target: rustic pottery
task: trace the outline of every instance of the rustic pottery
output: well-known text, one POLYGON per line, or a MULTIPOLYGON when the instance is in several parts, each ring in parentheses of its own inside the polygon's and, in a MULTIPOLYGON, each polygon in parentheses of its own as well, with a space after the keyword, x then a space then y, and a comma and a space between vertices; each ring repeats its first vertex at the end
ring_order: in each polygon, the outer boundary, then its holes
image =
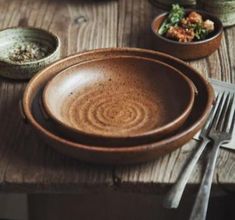
POLYGON ((87 139, 90 144, 98 144, 111 146, 116 145, 135 145, 158 140, 162 137, 178 129, 186 120, 191 111, 194 101, 194 86, 191 81, 176 69, 164 63, 152 59, 129 56, 118 56, 120 57, 105 58, 93 60, 75 65, 63 71, 55 76, 47 85, 43 93, 43 102, 46 112, 53 121, 60 127, 62 131, 79 138, 87 139))
POLYGON ((168 153, 178 148, 187 142, 198 132, 205 122, 214 99, 214 93, 210 83, 206 80, 195 70, 180 60, 165 54, 158 52, 149 50, 129 48, 116 48, 114 49, 101 49, 77 54, 70 56, 51 65, 40 72, 30 81, 24 93, 22 105, 22 113, 24 118, 48 144, 48 145, 69 156, 93 163, 114 164, 127 164, 147 161, 168 153), (173 134, 159 141, 147 144, 133 146, 129 147, 125 146, 119 147, 106 147, 91 145, 85 145, 66 137, 53 129, 43 115, 40 109, 40 97, 43 89, 49 80, 65 69, 81 62, 94 59, 99 59, 105 57, 114 57, 119 56, 136 56, 154 59, 164 62, 180 70, 186 76, 192 80, 196 87, 198 94, 195 98, 194 106, 188 119, 182 127, 173 134))
POLYGON ((60 42, 59 38, 55 35, 45 30, 37 28, 29 27, 16 27, 14 28, 8 28, 0 31, 0 70, 1 68, 0 74, 1 76, 13 79, 28 79, 32 77, 36 73, 40 70, 60 57, 60 42), (24 62, 15 62, 10 59, 10 51, 22 44, 26 47, 32 43, 41 45, 45 50, 45 57, 37 60, 24 62))
POLYGON ((235 0, 197 0, 197 3, 199 8, 207 11, 212 14, 213 14, 219 18, 222 22, 224 27, 235 25, 235 0))
POLYGON ((202 15, 203 19, 204 20, 208 19, 212 20, 215 24, 215 30, 210 34, 209 35, 207 39, 193 42, 189 42, 185 43, 172 40, 160 35, 158 32, 159 28, 160 28, 162 23, 165 19, 168 13, 165 13, 161 14, 154 19, 152 23, 152 30, 155 36, 155 49, 169 54, 175 56, 184 60, 192 60, 202 58, 208 56, 214 52, 218 49, 221 43, 222 34, 223 30, 223 26, 220 20, 216 17, 215 16, 203 11, 201 11, 190 9, 191 10, 186 10, 186 13, 190 13, 192 10, 197 12, 202 15))

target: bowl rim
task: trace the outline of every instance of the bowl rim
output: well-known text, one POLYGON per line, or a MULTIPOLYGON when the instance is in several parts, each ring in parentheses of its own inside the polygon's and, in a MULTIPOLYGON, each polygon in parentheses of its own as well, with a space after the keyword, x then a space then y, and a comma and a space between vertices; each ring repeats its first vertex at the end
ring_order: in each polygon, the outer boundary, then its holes
POLYGON ((181 42, 170 39, 163 36, 158 33, 158 29, 154 29, 154 25, 158 20, 163 18, 164 17, 169 14, 169 12, 165 12, 160 14, 154 18, 151 24, 151 29, 155 36, 156 36, 162 40, 169 43, 170 44, 174 44, 180 46, 198 45, 205 44, 211 41, 212 41, 221 35, 223 31, 223 25, 220 19, 214 15, 205 11, 191 8, 188 8, 184 10, 186 11, 184 12, 188 13, 192 11, 198 12, 199 14, 203 16, 204 15, 211 17, 211 20, 215 22, 218 26, 218 29, 216 33, 215 33, 210 37, 203 40, 196 41, 190 42, 181 42))
POLYGON ((35 81, 40 80, 41 74, 45 74, 45 72, 57 65, 62 65, 66 61, 78 57, 82 55, 87 55, 92 54, 98 52, 109 52, 116 51, 123 52, 121 51, 134 52, 141 52, 151 54, 158 54, 162 56, 167 57, 193 70, 205 85, 209 94, 208 99, 206 106, 199 119, 188 129, 183 131, 179 134, 176 134, 166 139, 161 140, 157 141, 157 146, 170 143, 176 140, 185 136, 194 130, 204 121, 205 121, 209 113, 209 111, 214 100, 214 90, 210 84, 199 72, 188 65, 183 61, 177 58, 162 52, 150 50, 149 49, 133 48, 123 47, 125 48, 108 48, 96 49, 84 52, 79 52, 72 55, 66 57, 54 63, 37 73, 30 81, 27 85, 23 95, 22 105, 22 109, 24 116, 25 120, 31 124, 40 134, 49 139, 60 143, 61 144, 65 144, 67 148, 72 149, 78 149, 86 151, 94 152, 107 153, 126 153, 126 154, 138 152, 145 152, 147 148, 152 149, 156 147, 156 143, 153 143, 135 146, 118 147, 109 147, 93 146, 95 145, 90 146, 75 142, 59 136, 49 131, 45 128, 39 123, 37 121, 32 113, 30 99, 31 95, 32 85, 35 81))
POLYGON ((17 30, 22 30, 37 31, 42 32, 53 38, 55 43, 55 47, 50 54, 46 56, 41 59, 32 61, 29 61, 21 63, 15 62, 8 59, 5 59, 0 57, 0 62, 5 63, 11 65, 22 67, 26 66, 30 66, 34 64, 39 64, 51 59, 56 54, 60 51, 61 43, 59 36, 52 32, 45 29, 31 26, 12 26, 14 27, 9 27, 2 29, 0 29, 0 32, 8 31, 8 30, 12 31, 17 30))
POLYGON ((58 73, 50 80, 48 82, 44 88, 42 94, 42 103, 44 108, 46 112, 53 121, 57 123, 65 129, 72 131, 77 134, 86 136, 90 136, 92 138, 104 138, 112 140, 115 139, 123 140, 135 138, 146 138, 150 136, 153 136, 161 134, 163 135, 168 134, 167 130, 173 128, 176 123, 180 123, 185 120, 186 120, 192 109, 195 100, 196 88, 193 82, 179 70, 163 62, 149 58, 133 56, 128 56, 120 55, 113 57, 105 57, 97 59, 88 60, 71 66, 58 73), (55 115, 51 109, 47 99, 48 95, 48 91, 50 87, 55 80, 62 75, 66 76, 68 74, 72 72, 72 70, 78 66, 85 64, 99 61, 103 61, 113 59, 118 59, 120 58, 131 58, 139 60, 152 62, 158 64, 167 68, 174 72, 174 75, 177 75, 185 84, 185 88, 187 87, 189 94, 189 99, 186 105, 183 109, 178 116, 177 116, 171 121, 161 126, 151 130, 134 134, 124 135, 112 135, 98 134, 90 132, 87 132, 69 125, 62 120, 61 120, 55 115))

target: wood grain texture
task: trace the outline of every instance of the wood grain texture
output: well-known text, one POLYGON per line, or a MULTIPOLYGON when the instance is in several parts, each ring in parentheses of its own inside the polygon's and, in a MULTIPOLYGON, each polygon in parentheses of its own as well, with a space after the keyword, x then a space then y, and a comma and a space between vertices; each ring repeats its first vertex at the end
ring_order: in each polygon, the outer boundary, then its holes
MULTIPOLYGON (((139 187, 146 184, 151 185, 157 184, 160 186, 163 184, 174 183, 183 167, 192 154, 193 150, 197 145, 196 141, 192 141, 180 149, 158 160, 146 164, 129 167, 116 168, 116 177, 122 184, 123 188, 127 187, 131 188, 138 183, 139 187)), ((140 1, 139 8, 139 12, 144 7, 144 13, 128 13, 124 11, 137 6, 136 1, 124 1, 119 1, 119 8, 123 8, 119 12, 119 46, 126 46, 127 40, 131 42, 131 46, 151 48, 154 43, 154 38, 149 31, 149 27, 145 24, 150 23, 153 17, 157 15, 161 11, 153 8, 147 1, 140 1), (136 27, 129 26, 128 24, 134 25, 136 27), (144 35, 144 38, 139 37, 144 35)), ((234 55, 234 32, 235 28, 226 29, 225 31, 220 49, 207 58, 189 62, 189 64, 195 68, 205 76, 229 82, 234 82, 235 78, 235 70, 231 55, 234 55)), ((224 184, 233 185, 235 181, 235 177, 234 173, 235 169, 235 165, 234 161, 235 153, 227 150, 221 150, 217 168, 214 178, 214 183, 219 185, 219 183, 224 184)), ((200 182, 203 169, 204 169, 203 162, 206 161, 202 159, 195 169, 191 177, 190 182, 192 184, 196 184, 200 182)))
MULTIPOLYGON (((177 151, 148 163, 132 166, 113 167, 88 165, 61 155, 44 144, 22 121, 18 109, 18 102, 22 95, 27 82, 14 82, 0 78, 0 85, 0 167, 0 190, 5 191, 38 192, 47 192, 51 191, 58 192, 78 192, 102 190, 114 190, 152 192, 162 192, 170 184, 174 183, 183 167, 192 154, 198 143, 193 140, 177 151)), ((10 0, 8 1, 0 1, 0 29, 11 26, 26 25, 40 27, 47 29, 59 35, 62 42, 62 56, 90 49, 104 47, 130 47, 153 48, 155 37, 151 34, 150 25, 152 19, 162 11, 155 8, 147 0, 86 1, 70 0, 66 1, 58 0, 10 0)), ((235 83, 235 27, 225 30, 220 49, 207 58, 191 62, 190 65, 197 69, 205 76, 235 83)), ((214 179, 214 186, 226 185, 235 189, 235 152, 222 149, 220 154, 214 179)), ((205 155, 195 169, 190 180, 191 186, 195 186, 200 182, 205 162, 205 155)))
MULTIPOLYGON (((83 164, 78 161, 67 158, 57 153, 47 146, 25 125, 20 117, 18 109, 18 104, 19 100, 22 96, 26 83, 9 81, 2 78, 0 80, 0 117, 1 121, 0 132, 0 190, 27 191, 53 191, 67 189, 68 184, 74 191, 85 190, 86 187, 96 190, 109 186, 112 182, 112 167, 95 166, 83 164)), ((12 26, 16 26, 20 24, 45 28, 57 34, 61 38, 62 44, 62 56, 64 56, 80 51, 101 47, 113 47, 117 45, 117 1, 112 1, 108 2, 102 1, 97 2, 87 1, 71 1, 43 0, 39 1, 29 0, 20 1, 15 0, 0 2, 1 18, 1 28, 12 26)))

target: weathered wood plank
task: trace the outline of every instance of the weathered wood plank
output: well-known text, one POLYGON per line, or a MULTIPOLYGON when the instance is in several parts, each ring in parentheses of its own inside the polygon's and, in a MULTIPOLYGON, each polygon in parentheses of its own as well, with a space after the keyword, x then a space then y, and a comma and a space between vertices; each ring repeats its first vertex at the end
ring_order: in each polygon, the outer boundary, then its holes
MULTIPOLYGON (((44 190, 55 189, 56 185, 64 187, 69 184, 74 186, 74 190, 79 191, 82 186, 87 187, 103 187, 112 184, 112 167, 92 166, 71 159, 57 153, 47 146, 33 133, 29 127, 25 126, 20 117, 18 109, 18 101, 22 96, 26 83, 10 81, 0 78, 0 117, 1 121, 0 132, 0 189, 19 190, 44 190)), ((20 24, 39 27, 49 30, 59 35, 62 42, 62 55, 64 56, 79 51, 101 47, 112 47, 117 45, 117 14, 118 4, 114 1, 106 2, 102 1, 98 2, 94 1, 76 1, 24 0, 22 1, 13 0, 0 2, 1 19, 0 25, 2 29, 9 26, 16 26, 20 24)))
POLYGON ((231 28, 227 28, 223 31, 225 31, 225 36, 226 46, 228 54, 228 57, 229 61, 228 61, 230 68, 230 78, 232 83, 235 83, 235 58, 234 60, 235 54, 235 40, 234 42, 235 36, 235 28, 233 27, 229 27, 231 28))
POLYGON ((158 14, 163 11, 152 6, 149 1, 137 0, 128 0, 130 1, 123 0, 119 0, 119 7, 118 38, 118 47, 134 47, 147 48, 151 49, 153 46, 154 36, 151 31, 151 23, 154 17, 158 15, 158 14))
MULTIPOLYGON (((131 188, 138 183, 142 185, 152 183, 152 185, 170 184, 175 182, 187 160, 192 156, 193 151, 196 147, 198 143, 192 140, 182 148, 153 162, 135 166, 128 166, 116 169, 115 175, 119 182, 119 184, 131 188)), ((132 46, 144 47, 148 48, 154 40, 154 37, 146 38, 144 45, 139 40, 141 37, 141 33, 148 33, 150 27, 145 24, 147 23, 151 23, 153 16, 159 13, 159 10, 154 9, 145 1, 139 0, 135 5, 144 5, 145 13, 130 13, 131 8, 133 8, 133 1, 120 1, 119 7, 123 9, 119 12, 121 19, 119 19, 119 45, 127 44, 126 37, 132 46), (144 28, 139 32, 140 28, 132 27, 134 25, 144 28)), ((221 46, 218 51, 206 58, 189 62, 190 65, 196 69, 203 75, 206 77, 210 77, 230 82, 234 82, 234 70, 231 74, 232 64, 231 57, 234 53, 234 46, 231 45, 233 41, 231 35, 233 37, 235 28, 233 28, 226 30, 223 37, 221 46)), ((227 184, 234 184, 235 179, 234 170, 235 172, 234 152, 222 149, 217 164, 217 168, 214 177, 214 184, 218 184, 218 178, 220 183, 227 184)), ((196 184, 200 183, 203 169, 204 169, 203 163, 205 160, 201 159, 195 168, 189 181, 192 184, 196 184)))

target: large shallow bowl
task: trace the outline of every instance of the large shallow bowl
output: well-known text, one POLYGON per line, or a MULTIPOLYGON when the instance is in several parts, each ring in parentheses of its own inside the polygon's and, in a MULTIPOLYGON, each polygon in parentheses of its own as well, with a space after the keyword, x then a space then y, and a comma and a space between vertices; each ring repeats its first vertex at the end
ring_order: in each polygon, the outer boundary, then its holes
POLYGON ((133 145, 155 141, 178 129, 185 122, 191 111, 194 101, 194 86, 192 82, 176 69, 166 64, 153 59, 130 56, 109 57, 97 59, 77 64, 63 71, 50 80, 44 90, 43 95, 43 102, 45 109, 49 116, 58 126, 62 132, 69 134, 73 137, 81 138, 90 144, 98 144, 102 146, 112 146, 133 145))
POLYGON ((218 49, 221 43, 222 34, 223 30, 223 26, 220 20, 215 16, 206 12, 202 11, 194 10, 189 10, 189 9, 185 11, 188 13, 192 11, 195 11, 202 15, 203 19, 204 20, 209 19, 213 21, 215 26, 215 30, 210 34, 208 36, 205 40, 184 43, 169 39, 159 34, 158 31, 161 26, 162 23, 166 18, 168 14, 169 13, 165 13, 161 14, 154 19, 152 23, 152 30, 155 36, 156 50, 164 52, 177 57, 184 60, 190 60, 202 58, 208 56, 214 52, 218 49))
POLYGON ((198 72, 183 62, 175 58, 165 54, 149 50, 129 48, 116 48, 114 49, 101 49, 73 55, 57 62, 48 67, 36 75, 29 83, 25 91, 23 98, 23 113, 26 120, 29 123, 48 145, 54 148, 60 152, 72 157, 85 161, 94 163, 113 164, 128 164, 152 160, 159 156, 166 154, 180 147, 187 142, 200 130, 208 116, 212 104, 214 99, 214 93, 212 87, 209 82, 202 77, 198 72), (68 138, 53 129, 45 118, 40 110, 40 96, 47 82, 55 76, 59 72, 71 66, 88 60, 101 58, 107 56, 111 57, 120 56, 120 55, 137 56, 159 60, 175 67, 192 80, 196 87, 198 92, 194 104, 192 111, 189 118, 181 129, 168 137, 156 142, 128 147, 123 146, 119 148, 115 147, 100 147, 93 145, 85 145, 68 138))

